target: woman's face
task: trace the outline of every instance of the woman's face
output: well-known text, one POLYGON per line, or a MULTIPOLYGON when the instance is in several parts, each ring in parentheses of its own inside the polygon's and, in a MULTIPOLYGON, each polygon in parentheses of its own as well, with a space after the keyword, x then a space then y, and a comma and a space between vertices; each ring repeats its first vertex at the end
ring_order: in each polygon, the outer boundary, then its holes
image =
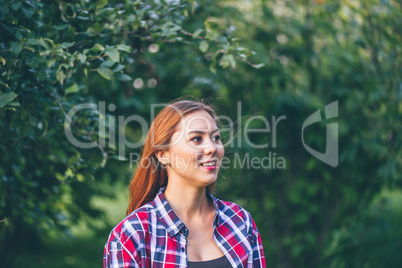
POLYGON ((169 181, 180 180, 180 183, 190 184, 197 187, 204 187, 216 181, 220 166, 221 159, 223 158, 224 150, 220 137, 220 132, 214 120, 208 112, 203 110, 193 112, 183 117, 171 139, 169 150, 165 152, 170 164, 168 171, 169 181))

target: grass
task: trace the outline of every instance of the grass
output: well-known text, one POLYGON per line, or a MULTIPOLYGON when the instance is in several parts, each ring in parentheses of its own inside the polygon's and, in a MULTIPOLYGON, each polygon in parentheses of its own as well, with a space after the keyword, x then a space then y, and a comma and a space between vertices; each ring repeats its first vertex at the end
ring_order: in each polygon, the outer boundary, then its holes
MULTIPOLYGON (((57 235, 52 235, 45 241, 44 245, 36 247, 32 250, 24 252, 18 255, 13 266, 21 268, 51 268, 63 268, 67 267, 84 268, 97 268, 102 267, 103 248, 105 243, 112 228, 125 217, 125 210, 128 202, 127 191, 127 186, 120 184, 110 190, 115 191, 117 199, 106 199, 98 197, 92 200, 94 206, 102 209, 108 217, 108 224, 99 219, 93 220, 90 223, 105 231, 100 233, 93 231, 83 220, 75 225, 70 226, 70 235, 63 234, 57 235)), ((34 240, 32 243, 36 243, 34 240)))
MULTIPOLYGON (((120 184, 112 189, 117 195, 115 200, 98 198, 92 199, 94 206, 102 208, 108 216, 109 225, 101 220, 94 220, 90 222, 100 228, 102 227, 106 230, 101 233, 97 233, 90 229, 86 223, 82 222, 74 226, 70 226, 71 236, 62 235, 54 237, 46 241, 44 246, 28 252, 23 252, 18 256, 14 265, 16 267, 23 268, 27 267, 31 268, 35 268, 39 267, 44 268, 63 268, 67 267, 84 268, 89 268, 102 267, 103 248, 112 227, 124 218, 127 201, 127 186, 120 184)), ((398 190, 392 191, 384 191, 374 200, 370 210, 380 209, 378 215, 373 217, 379 220, 383 218, 385 213, 391 228, 388 233, 396 236, 396 240, 389 236, 386 240, 388 245, 382 245, 383 249, 393 252, 395 246, 392 242, 399 241, 401 234, 399 226, 402 222, 402 191, 398 190), (381 200, 386 200, 385 205, 381 200)), ((368 236, 369 240, 374 239, 384 239, 383 234, 378 234, 373 231, 373 236, 368 236)), ((366 245, 367 249, 371 250, 370 245, 366 245)), ((379 250, 373 248, 373 252, 379 250)))

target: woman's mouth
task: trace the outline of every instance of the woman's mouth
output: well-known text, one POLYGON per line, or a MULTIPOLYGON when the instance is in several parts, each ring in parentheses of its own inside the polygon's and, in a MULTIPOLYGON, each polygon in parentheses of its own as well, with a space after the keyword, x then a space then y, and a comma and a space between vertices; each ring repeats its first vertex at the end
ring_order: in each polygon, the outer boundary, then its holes
POLYGON ((200 165, 208 170, 212 170, 216 169, 216 161, 211 161, 209 162, 207 162, 200 165))

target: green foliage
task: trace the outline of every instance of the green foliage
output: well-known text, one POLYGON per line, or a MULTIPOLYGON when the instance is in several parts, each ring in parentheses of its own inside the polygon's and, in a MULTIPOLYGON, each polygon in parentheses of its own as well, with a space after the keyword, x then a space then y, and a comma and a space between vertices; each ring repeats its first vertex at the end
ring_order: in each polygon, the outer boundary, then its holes
MULTIPOLYGON (((150 105, 169 101, 186 94, 201 98, 211 97, 218 108, 218 113, 236 120, 239 112, 237 102, 241 100, 242 118, 232 126, 243 127, 250 115, 261 115, 267 118, 286 116, 278 125, 275 148, 272 139, 273 132, 249 135, 254 144, 269 143, 268 149, 254 149, 245 142, 244 132, 239 133, 233 145, 227 147, 226 154, 233 162, 235 155, 263 158, 274 153, 286 160, 286 168, 232 168, 222 171, 217 194, 222 199, 234 201, 250 210, 262 235, 268 265, 275 267, 391 267, 401 259, 381 256, 396 256, 400 238, 398 206, 391 209, 372 200, 385 187, 400 189, 402 185, 400 174, 402 155, 400 138, 402 110, 400 88, 400 4, 393 1, 292 1, 89 1, 75 1, 0 1, 0 155, 0 221, 0 250, 3 263, 10 263, 17 250, 30 250, 28 240, 48 239, 50 233, 65 232, 65 227, 83 221, 105 240, 116 219, 110 220, 92 201, 97 198, 112 197, 113 192, 104 185, 115 187, 117 180, 127 185, 131 171, 128 163, 114 160, 128 158, 128 154, 116 155, 119 144, 103 144, 101 140, 111 138, 111 131, 124 133, 131 142, 138 142, 144 134, 137 124, 128 125, 125 130, 107 128, 119 116, 139 115, 151 122, 150 105), (339 100, 339 117, 330 122, 339 122, 339 166, 333 168, 312 157, 303 147, 301 140, 301 126, 309 115, 335 100, 339 100), (79 141, 96 144, 93 149, 78 149, 66 139, 65 126, 79 141), (97 109, 82 109, 71 118, 67 115, 76 105, 86 103, 97 109), (99 101, 115 104, 116 110, 99 111, 99 101), (374 247, 369 241, 378 241, 381 247, 374 247), (103 223, 94 225, 92 217, 103 223)), ((306 143, 321 152, 325 151, 326 120, 306 130, 306 143)), ((254 121, 250 126, 262 129, 261 122, 254 121)), ((95 239, 101 253, 103 242, 95 239)), ((126 152, 140 152, 136 149, 124 148, 126 152)), ((78 265, 75 258, 69 265, 78 265)))
MULTIPOLYGON (((265 149, 253 149, 243 141, 242 148, 234 150, 239 154, 262 158, 274 153, 287 159, 287 167, 284 171, 276 167, 268 169, 247 169, 233 168, 225 171, 224 175, 228 180, 222 193, 230 200, 236 198, 257 215, 266 248, 268 261, 275 267, 376 267, 378 262, 367 262, 364 250, 357 252, 348 249, 361 246, 374 235, 379 240, 382 234, 358 232, 359 238, 354 246, 347 246, 359 226, 372 227, 372 219, 364 216, 371 201, 382 187, 401 188, 400 168, 402 163, 401 143, 396 133, 401 132, 400 60, 397 59, 401 49, 397 26, 400 6, 394 2, 377 4, 371 1, 362 3, 351 1, 326 1, 321 4, 305 2, 260 1, 243 10, 243 21, 235 25, 244 29, 238 37, 244 40, 253 40, 253 48, 266 68, 249 73, 247 66, 219 73, 227 78, 222 83, 226 89, 224 111, 233 111, 229 116, 236 119, 236 105, 232 100, 242 100, 243 114, 257 114, 266 117, 286 115, 286 120, 278 124, 275 148, 272 143, 265 149), (326 123, 339 122, 340 165, 334 169, 312 157, 303 147, 301 140, 302 123, 313 112, 336 100, 339 100, 339 116, 337 120, 325 120, 313 127, 306 129, 307 143, 319 152, 325 152, 326 123), (324 254, 339 232, 346 236, 336 245, 340 252, 324 254)), ((272 133, 251 136, 255 144, 262 144, 271 141, 272 133)), ((382 266, 392 267, 396 259, 381 259, 382 266)), ((395 255, 395 247, 389 246, 395 255)))
MULTIPOLYGON (((139 61, 149 45, 168 43, 197 44, 198 40, 183 29, 183 24, 194 10, 196 4, 192 2, 168 1, 33 1, 0 1, 0 119, 1 139, 0 150, 1 158, 0 177, 0 217, 5 220, 0 227, 1 247, 1 258, 6 265, 11 262, 21 242, 14 238, 39 240, 42 234, 75 222, 82 217, 102 217, 102 210, 91 207, 91 197, 97 195, 108 196, 106 189, 100 189, 95 186, 95 171, 106 165, 108 159, 116 155, 116 147, 101 141, 109 137, 109 130, 117 133, 118 129, 105 129, 105 125, 109 126, 109 117, 97 108, 96 95, 92 91, 97 90, 113 97, 113 90, 126 87, 136 73, 132 67, 144 65, 139 61), (65 136, 69 130, 78 141, 94 144, 95 149, 83 150, 70 143, 65 136), (87 109, 75 110, 78 104, 85 104, 87 109), (78 111, 72 119, 71 111, 78 111), (11 240, 15 242, 3 243, 11 240)), ((225 45, 224 54, 236 53, 237 45, 221 35, 219 25, 215 22, 216 29, 207 29, 208 37, 197 36, 212 43, 218 51, 225 45)), ((145 97, 136 99, 140 104, 145 97)))

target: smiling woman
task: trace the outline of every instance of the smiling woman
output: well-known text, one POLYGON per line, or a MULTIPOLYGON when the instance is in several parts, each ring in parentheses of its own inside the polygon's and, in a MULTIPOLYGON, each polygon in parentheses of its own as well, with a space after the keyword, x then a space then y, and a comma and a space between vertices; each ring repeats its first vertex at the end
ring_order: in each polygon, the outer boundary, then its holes
POLYGON ((265 259, 260 235, 250 213, 232 202, 222 201, 212 196, 224 151, 216 122, 217 118, 212 108, 204 103, 193 101, 179 101, 170 104, 158 114, 151 126, 145 142, 140 163, 129 186, 130 198, 126 217, 113 229, 105 246, 103 261, 105 267, 198 267, 206 265, 210 267, 265 267, 265 259))

